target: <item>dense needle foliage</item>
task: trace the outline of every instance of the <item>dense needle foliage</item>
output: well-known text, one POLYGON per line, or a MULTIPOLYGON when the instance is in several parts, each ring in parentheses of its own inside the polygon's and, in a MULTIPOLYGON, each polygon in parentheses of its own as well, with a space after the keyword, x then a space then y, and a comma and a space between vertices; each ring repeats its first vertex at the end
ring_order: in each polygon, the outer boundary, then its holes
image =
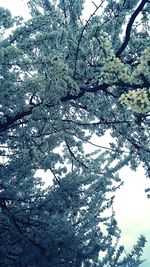
POLYGON ((120 231, 117 225, 113 208, 113 204, 115 193, 122 183, 118 173, 120 169, 127 165, 134 170, 142 163, 146 173, 149 177, 149 162, 150 156, 148 127, 150 122, 149 118, 150 88, 150 53, 149 22, 150 2, 146 0, 101 0, 94 4, 96 10, 86 21, 82 16, 84 0, 61 0, 57 1, 43 0, 28 0, 31 19, 25 22, 19 17, 12 18, 10 12, 4 8, 0 8, 0 31, 1 35, 0 44, 0 267, 120 267, 135 267, 140 265, 143 248, 145 244, 145 239, 142 235, 138 240, 131 253, 127 254, 123 246, 119 243, 120 231), (47 171, 52 185, 44 189, 41 178, 35 178, 37 170, 47 171), (100 138, 109 133, 114 140, 109 147, 104 147, 100 138), (92 136, 97 136, 97 143, 92 145, 92 136))

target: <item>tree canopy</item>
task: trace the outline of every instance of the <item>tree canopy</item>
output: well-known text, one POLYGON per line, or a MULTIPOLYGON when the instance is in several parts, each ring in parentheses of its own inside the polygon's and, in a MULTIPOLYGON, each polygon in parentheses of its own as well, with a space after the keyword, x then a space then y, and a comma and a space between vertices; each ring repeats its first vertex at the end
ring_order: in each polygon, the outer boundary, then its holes
MULTIPOLYGON (((82 15, 85 6, 83 0, 61 0, 57 1, 43 0, 29 0, 28 3, 31 19, 25 21, 20 17, 12 17, 10 11, 0 7, 0 30, 1 34, 0 45, 0 242, 0 267, 82 267, 134 267, 139 266, 142 262, 141 258, 146 239, 141 235, 130 253, 126 253, 124 246, 119 243, 120 233, 115 216, 113 205, 116 190, 122 186, 122 181, 118 171, 128 165, 133 171, 141 164, 145 170, 145 175, 149 177, 150 165, 149 131, 150 103, 150 40, 149 36, 150 28, 149 22, 150 4, 149 0, 102 0, 97 4, 93 2, 95 10, 86 21, 82 15), (49 181, 53 180, 53 184, 47 188, 43 187, 42 177, 35 177, 38 170, 48 171, 49 181), (108 148, 104 147, 100 140, 108 133, 113 139, 108 148), (97 137, 97 144, 92 141, 93 135, 97 137), (95 148, 89 151, 89 146, 95 148)), ((150 189, 145 189, 148 194, 150 189)))

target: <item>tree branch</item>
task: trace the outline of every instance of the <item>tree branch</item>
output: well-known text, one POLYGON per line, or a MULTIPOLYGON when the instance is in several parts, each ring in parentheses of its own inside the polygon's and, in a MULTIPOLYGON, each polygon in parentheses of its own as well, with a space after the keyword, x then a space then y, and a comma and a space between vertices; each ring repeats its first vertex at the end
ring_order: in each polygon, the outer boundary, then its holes
POLYGON ((65 122, 75 124, 79 126, 95 126, 104 125, 119 124, 127 123, 128 124, 129 122, 133 122, 134 121, 121 120, 123 121, 117 120, 110 121, 104 120, 102 117, 98 122, 84 123, 83 121, 83 123, 79 121, 75 121, 70 119, 64 119, 61 121, 65 122))
POLYGON ((108 95, 112 96, 114 98, 119 98, 111 92, 110 92, 107 90, 110 85, 109 85, 105 83, 103 83, 103 84, 84 87, 80 88, 80 92, 76 95, 72 95, 68 93, 67 95, 61 98, 61 101, 64 102, 71 100, 75 100, 80 98, 87 92, 95 93, 99 91, 102 91, 108 95))
POLYGON ((102 149, 109 150, 115 152, 125 153, 129 154, 129 152, 128 151, 120 150, 120 151, 117 149, 113 149, 110 147, 102 146, 94 143, 88 140, 87 140, 84 138, 79 137, 75 134, 73 134, 74 136, 78 138, 78 139, 83 141, 84 142, 96 147, 102 149))
POLYGON ((77 162, 85 168, 88 169, 88 168, 82 161, 78 159, 72 151, 66 139, 65 141, 66 145, 70 154, 72 158, 74 158, 76 162, 77 162))
POLYGON ((123 52, 127 46, 130 40, 130 37, 133 24, 138 15, 142 10, 144 8, 145 4, 149 2, 148 0, 142 0, 138 7, 137 8, 131 16, 129 22, 128 22, 125 34, 124 40, 122 44, 116 53, 116 57, 120 57, 120 56, 123 52))
POLYGON ((90 22, 92 18, 96 13, 98 10, 102 5, 105 1, 106 0, 102 0, 100 4, 97 6, 96 7, 96 8, 92 14, 90 16, 86 22, 82 30, 78 41, 76 55, 75 60, 74 75, 75 78, 76 74, 77 64, 79 51, 81 41, 83 37, 84 32, 86 28, 87 27, 89 22, 90 22))
POLYGON ((10 126, 14 123, 20 119, 25 118, 23 117, 28 116, 32 114, 33 107, 32 106, 29 110, 25 111, 23 111, 19 113, 15 116, 14 117, 12 116, 8 116, 6 117, 6 121, 2 122, 0 122, 0 132, 7 131, 5 130, 9 128, 9 126, 10 126))
MULTIPOLYGON (((71 94, 69 93, 66 95, 60 98, 60 101, 63 103, 67 102, 67 101, 80 99, 83 96, 88 92, 93 94, 100 91, 104 92, 104 94, 108 95, 116 99, 117 99, 120 97, 107 90, 110 86, 109 84, 103 83, 104 84, 97 85, 93 85, 85 87, 81 87, 79 93, 76 95, 71 94)), ((28 110, 20 112, 14 116, 8 116, 3 118, 5 119, 1 122, 0 123, 0 132, 3 132, 7 130, 12 125, 20 119, 22 119, 27 116, 31 115, 33 111, 33 109, 40 105, 42 103, 38 103, 36 106, 34 103, 34 106, 30 106, 28 110)), ((149 88, 150 84, 149 83, 137 84, 133 84, 127 83, 120 82, 110 85, 113 86, 119 87, 119 86, 127 88, 149 88)), ((47 104, 46 107, 49 108, 53 105, 51 105, 47 104)))

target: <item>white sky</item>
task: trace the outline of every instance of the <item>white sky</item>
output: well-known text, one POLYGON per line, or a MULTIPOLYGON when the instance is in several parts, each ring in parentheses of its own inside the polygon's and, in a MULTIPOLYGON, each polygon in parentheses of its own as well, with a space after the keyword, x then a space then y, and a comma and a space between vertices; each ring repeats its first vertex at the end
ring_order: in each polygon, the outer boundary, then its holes
MULTIPOLYGON (((147 238, 148 241, 144 253, 144 257, 148 260, 140 266, 145 267, 150 267, 150 215, 150 199, 148 200, 144 191, 145 188, 150 187, 150 181, 144 176, 144 172, 141 166, 136 173, 132 171, 128 168, 124 168, 120 173, 124 181, 124 186, 117 192, 116 196, 115 207, 117 220, 122 232, 122 238, 121 242, 126 246, 127 253, 129 250, 136 241, 140 234, 144 234, 147 238)), ((29 18, 28 11, 27 0, 0 0, 0 6, 6 7, 6 8, 10 9, 14 16, 23 15, 26 19, 29 18)), ((91 0, 86 0, 86 10, 83 14, 87 17, 94 10, 94 6, 91 0)), ((48 178, 47 175, 44 175, 44 179, 47 183, 48 178)), ((106 145, 108 144, 108 140, 106 140, 106 145)), ((96 0, 95 3, 100 1, 96 0)), ((103 141, 103 146, 105 145, 103 141)))

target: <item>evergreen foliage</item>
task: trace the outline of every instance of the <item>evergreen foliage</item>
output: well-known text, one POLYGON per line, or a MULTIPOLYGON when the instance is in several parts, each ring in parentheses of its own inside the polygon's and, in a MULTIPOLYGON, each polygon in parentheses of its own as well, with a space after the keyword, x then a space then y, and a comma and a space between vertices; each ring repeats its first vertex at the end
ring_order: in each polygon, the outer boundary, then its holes
POLYGON ((101 0, 87 21, 82 18, 84 0, 61 0, 57 1, 43 0, 28 0, 31 19, 25 22, 21 17, 12 18, 10 12, 4 8, 0 8, 0 30, 1 34, 0 47, 0 196, 0 267, 120 267, 136 267, 142 263, 141 256, 146 241, 144 236, 140 237, 130 254, 125 253, 125 248, 119 243, 120 233, 115 217, 113 205, 116 190, 122 185, 121 178, 118 173, 121 168, 128 165, 134 170, 142 163, 148 177, 150 168, 149 163, 150 156, 149 141, 149 127, 150 53, 149 22, 150 2, 146 0, 111 0, 107 1, 101 0), (41 177, 35 178, 37 170, 49 171, 49 180, 53 179, 53 185, 44 189, 41 177), (107 149, 101 145, 99 139, 109 131, 114 140, 107 149), (93 134, 97 136, 98 144, 93 144, 91 139, 93 134), (94 152, 87 151, 87 144, 94 146, 94 152))

